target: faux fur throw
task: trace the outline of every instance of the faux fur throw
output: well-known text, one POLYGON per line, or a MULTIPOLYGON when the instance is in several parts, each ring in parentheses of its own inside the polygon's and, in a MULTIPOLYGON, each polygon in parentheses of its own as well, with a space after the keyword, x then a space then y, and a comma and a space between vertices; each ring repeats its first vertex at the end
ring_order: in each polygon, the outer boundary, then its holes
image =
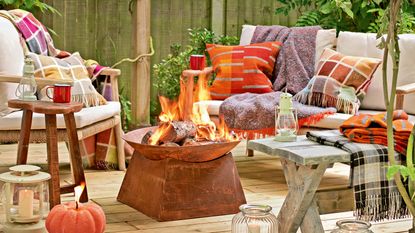
MULTIPOLYGON (((235 132, 249 139, 257 138, 269 135, 273 135, 275 130, 275 110, 279 103, 280 95, 283 92, 271 92, 273 93, 259 94, 246 93, 232 96, 226 99, 220 106, 220 115, 224 117, 225 122, 228 127, 235 132)), ((317 122, 326 116, 336 112, 336 108, 323 108, 312 106, 302 104, 294 101, 292 106, 297 110, 299 126, 306 124, 317 122)))
POLYGON ((315 44, 317 32, 322 28, 318 26, 304 27, 294 27, 290 28, 282 26, 257 26, 254 33, 251 43, 257 43, 269 41, 279 41, 283 43, 282 47, 274 67, 273 76, 271 80, 273 83, 273 89, 276 91, 283 91, 287 90, 290 94, 295 94, 302 90, 308 83, 314 74, 315 60, 315 44))

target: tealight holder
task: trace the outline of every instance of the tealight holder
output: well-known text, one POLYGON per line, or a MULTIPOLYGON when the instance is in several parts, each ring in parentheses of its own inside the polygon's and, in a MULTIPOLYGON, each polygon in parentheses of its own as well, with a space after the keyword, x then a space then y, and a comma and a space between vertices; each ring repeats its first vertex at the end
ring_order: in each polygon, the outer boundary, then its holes
POLYGON ((40 167, 29 165, 17 165, 8 169, 11 171, 0 174, 0 180, 4 182, 1 198, 5 213, 5 219, 3 219, 3 231, 6 233, 23 233, 27 232, 36 233, 41 233, 46 232, 44 219, 45 219, 49 211, 49 202, 48 181, 51 177, 50 174, 39 171, 40 167))

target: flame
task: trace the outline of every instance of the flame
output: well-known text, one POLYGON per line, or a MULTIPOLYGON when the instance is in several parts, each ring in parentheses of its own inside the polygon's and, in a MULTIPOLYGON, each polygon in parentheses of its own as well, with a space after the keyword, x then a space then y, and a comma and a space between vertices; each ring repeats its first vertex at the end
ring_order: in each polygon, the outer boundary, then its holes
MULTIPOLYGON (((208 85, 208 76, 204 75, 200 75, 193 94, 193 98, 194 102, 199 102, 198 104, 194 104, 190 115, 190 119, 196 126, 197 130, 196 137, 196 141, 234 141, 239 139, 236 136, 229 132, 228 128, 221 118, 218 126, 211 120, 208 111, 208 104, 203 102, 203 101, 211 99, 208 85)), ((149 140, 149 145, 158 145, 159 141, 168 130, 170 125, 167 123, 174 121, 187 120, 189 119, 183 119, 186 114, 184 112, 187 97, 186 94, 186 86, 183 80, 181 80, 181 91, 178 100, 174 101, 168 99, 168 98, 161 96, 159 98, 162 110, 162 112, 159 117, 160 123, 161 123, 149 140)))
POLYGON ((80 185, 75 187, 74 189, 75 197, 76 206, 78 206, 79 201, 83 191, 85 187, 85 183, 81 183, 80 185))

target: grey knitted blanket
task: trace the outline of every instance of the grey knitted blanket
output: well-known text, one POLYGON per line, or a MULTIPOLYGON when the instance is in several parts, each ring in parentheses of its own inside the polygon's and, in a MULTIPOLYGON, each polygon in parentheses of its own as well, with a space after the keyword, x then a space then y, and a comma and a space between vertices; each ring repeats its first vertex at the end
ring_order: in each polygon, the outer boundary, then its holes
POLYGON ((277 58, 275 65, 271 82, 273 82, 273 89, 276 91, 285 91, 286 88, 289 93, 294 95, 303 89, 314 75, 315 51, 315 44, 317 32, 322 28, 318 26, 304 27, 294 27, 290 28, 282 26, 257 26, 254 33, 251 43, 259 43, 269 41, 279 41, 283 43, 281 50, 277 58))
MULTIPOLYGON (((278 106, 281 92, 271 92, 273 93, 257 94, 248 93, 235 95, 228 98, 220 105, 220 115, 223 116, 226 124, 230 129, 250 139, 268 135, 273 135, 275 128, 275 112, 276 106, 278 106)), ((312 106, 302 104, 294 101, 292 106, 297 110, 299 125, 301 125, 317 122, 326 116, 336 112, 336 108, 323 108, 312 106)))

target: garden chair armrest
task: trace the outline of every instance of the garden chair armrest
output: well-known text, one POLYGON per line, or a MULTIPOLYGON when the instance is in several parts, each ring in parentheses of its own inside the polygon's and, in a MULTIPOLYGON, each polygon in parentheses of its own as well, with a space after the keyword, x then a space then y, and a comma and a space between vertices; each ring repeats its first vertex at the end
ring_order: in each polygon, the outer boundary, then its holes
POLYGON ((101 75, 112 76, 117 77, 121 75, 121 70, 117 69, 109 68, 105 68, 107 69, 102 70, 100 74, 101 75))
POLYGON ((415 83, 410 83, 412 84, 408 84, 397 87, 396 92, 396 103, 395 108, 398 109, 403 109, 404 99, 405 95, 415 93, 415 83))
POLYGON ((105 68, 107 69, 102 70, 100 74, 100 75, 109 76, 111 85, 112 100, 115 101, 119 101, 119 95, 118 82, 118 78, 121 74, 121 70, 117 69, 109 68, 105 68))
POLYGON ((180 96, 185 99, 179 101, 184 104, 183 105, 183 111, 181 111, 181 118, 184 120, 190 120, 191 114, 192 116, 193 103, 194 79, 195 76, 205 75, 209 77, 211 77, 213 73, 213 71, 212 67, 208 67, 203 70, 184 70, 182 73, 180 81, 181 90, 186 94, 180 96))
MULTIPOLYGON (((70 80, 55 80, 40 78, 35 78, 36 82, 38 86, 42 86, 53 85, 58 83, 61 84, 68 84, 72 85, 74 81, 70 80)), ((19 83, 23 77, 22 76, 12 75, 0 75, 0 82, 19 83)))

